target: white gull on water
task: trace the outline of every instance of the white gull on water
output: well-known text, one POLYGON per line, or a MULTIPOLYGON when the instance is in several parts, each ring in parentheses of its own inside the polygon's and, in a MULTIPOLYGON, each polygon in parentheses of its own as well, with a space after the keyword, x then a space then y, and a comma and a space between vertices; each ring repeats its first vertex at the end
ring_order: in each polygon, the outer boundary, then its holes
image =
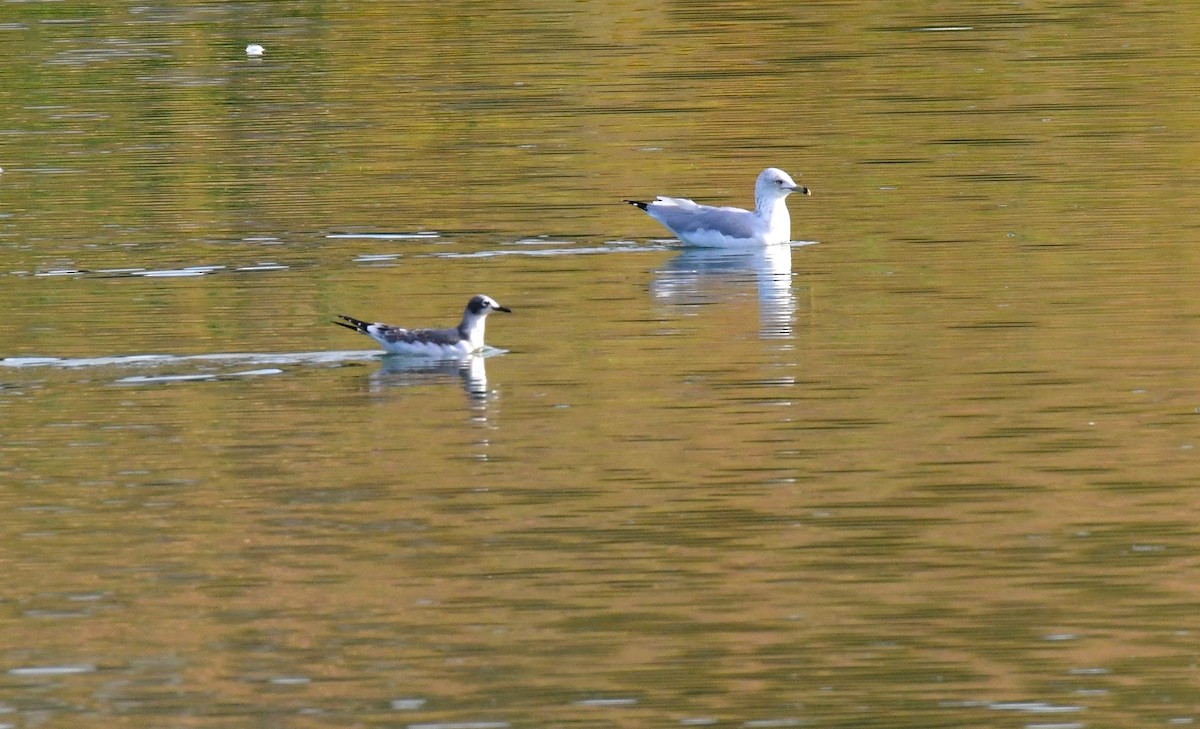
POLYGON ((797 185, 787 173, 777 168, 767 168, 758 176, 755 187, 755 210, 750 211, 734 207, 717 207, 698 204, 689 199, 658 196, 653 202, 624 201, 641 209, 670 230, 685 244, 712 247, 787 244, 791 238, 790 216, 786 204, 786 197, 793 192, 810 195, 808 188, 797 185))
POLYGON ((390 353, 452 358, 463 357, 484 348, 485 319, 492 311, 511 312, 509 308, 502 306, 493 299, 482 293, 471 298, 465 309, 461 323, 456 328, 438 329, 408 329, 380 323, 371 323, 344 315, 338 315, 343 321, 332 322, 371 337, 390 353))

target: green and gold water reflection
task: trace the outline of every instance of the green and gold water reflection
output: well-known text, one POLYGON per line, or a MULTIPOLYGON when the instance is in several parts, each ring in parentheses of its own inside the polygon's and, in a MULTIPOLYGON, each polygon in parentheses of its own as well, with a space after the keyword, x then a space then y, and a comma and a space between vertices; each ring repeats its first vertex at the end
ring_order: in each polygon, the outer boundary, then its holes
POLYGON ((0 556, 5 566, 0 721, 12 726, 857 726, 1140 727, 1194 722, 1199 406, 1196 48, 1200 19, 1185 3, 1019 3, 301 3, 11 3, 0 23, 0 94, 7 112, 0 155, 0 556), (791 202, 794 238, 820 244, 729 256, 678 250, 655 223, 619 201, 662 193, 748 206, 755 174, 768 164, 784 167, 815 193, 791 202), (478 290, 515 308, 489 325, 489 342, 509 352, 460 368, 380 362, 361 353, 371 343, 327 323, 336 312, 406 324, 450 324, 478 290))

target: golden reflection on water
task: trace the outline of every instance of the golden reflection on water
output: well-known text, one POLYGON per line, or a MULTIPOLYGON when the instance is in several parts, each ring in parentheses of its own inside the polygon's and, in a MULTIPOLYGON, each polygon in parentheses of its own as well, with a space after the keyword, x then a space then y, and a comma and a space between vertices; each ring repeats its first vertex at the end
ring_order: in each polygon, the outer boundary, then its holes
POLYGON ((334 9, 298 3, 147 8, 20 3, 0 26, 0 75, 8 102, 0 208, 0 440, 8 636, 0 643, 7 709, 17 723, 99 721, 137 727, 227 719, 307 726, 584 724, 1132 726, 1193 721, 1197 431, 1194 159, 1194 12, 1146 5, 902 6, 854 2, 717 6, 373 4, 334 9), (621 198, 663 193, 746 207, 749 178, 769 163, 789 170, 815 194, 792 207, 794 238, 816 244, 747 255, 677 250, 621 198), (509 352, 460 367, 379 360, 327 321, 336 310, 439 326, 480 290, 515 308, 489 327, 489 342, 509 352), (262 59, 245 58, 247 42, 265 45, 262 59))

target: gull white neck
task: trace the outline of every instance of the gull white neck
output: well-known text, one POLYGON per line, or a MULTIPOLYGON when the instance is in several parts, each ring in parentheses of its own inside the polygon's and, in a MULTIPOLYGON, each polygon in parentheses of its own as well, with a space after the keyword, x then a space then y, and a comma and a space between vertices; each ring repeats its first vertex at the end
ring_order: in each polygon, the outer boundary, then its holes
POLYGON ((765 199, 760 198, 756 200, 756 212, 759 217, 767 222, 767 232, 764 237, 765 242, 773 244, 790 242, 790 214, 786 205, 786 197, 773 197, 765 199))

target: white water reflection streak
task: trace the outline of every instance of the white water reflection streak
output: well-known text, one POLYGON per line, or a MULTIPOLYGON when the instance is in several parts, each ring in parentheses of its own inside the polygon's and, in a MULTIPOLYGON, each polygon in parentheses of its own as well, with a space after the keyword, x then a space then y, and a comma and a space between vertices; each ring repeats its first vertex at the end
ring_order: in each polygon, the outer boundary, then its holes
POLYGON ((755 283, 759 307, 759 334, 762 339, 779 339, 792 337, 796 298, 793 287, 792 244, 742 249, 687 248, 657 271, 651 286, 651 292, 657 300, 677 304, 704 303, 723 296, 729 291, 752 279, 755 283))

